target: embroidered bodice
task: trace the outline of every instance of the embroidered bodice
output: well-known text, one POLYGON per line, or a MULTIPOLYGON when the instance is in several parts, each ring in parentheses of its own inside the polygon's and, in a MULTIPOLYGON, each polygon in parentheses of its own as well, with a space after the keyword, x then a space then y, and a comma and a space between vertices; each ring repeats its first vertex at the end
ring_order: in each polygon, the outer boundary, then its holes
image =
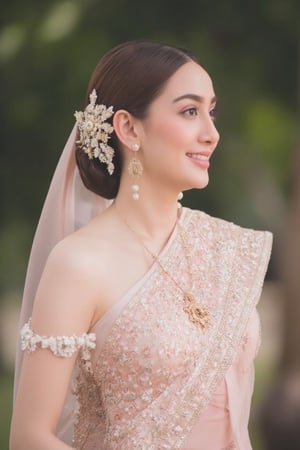
MULTIPOLYGON (((77 402, 76 416, 70 419, 74 423, 73 446, 79 450, 134 450, 191 449, 206 450, 237 449, 246 450, 251 448, 247 431, 247 423, 253 383, 253 362, 259 343, 259 323, 255 307, 258 300, 270 252, 271 234, 245 229, 202 213, 185 208, 180 220, 191 248, 192 268, 194 275, 194 296, 209 307, 212 325, 206 330, 202 330, 190 321, 183 308, 183 294, 170 277, 166 277, 158 264, 154 263, 145 275, 100 320, 89 333, 77 338, 59 338, 64 346, 53 344, 55 338, 38 337, 39 347, 49 348, 61 357, 80 350, 74 375, 73 393, 77 402), (218 448, 192 446, 203 441, 203 431, 209 427, 211 414, 218 415, 223 442, 218 448), (235 417, 238 410, 245 419, 235 417), (242 431, 238 428, 243 422, 242 431)), ((188 290, 189 284, 181 242, 175 229, 160 256, 160 261, 184 289, 188 290)), ((32 340, 35 336, 29 326, 23 328, 23 349, 35 350, 36 345, 32 340)))

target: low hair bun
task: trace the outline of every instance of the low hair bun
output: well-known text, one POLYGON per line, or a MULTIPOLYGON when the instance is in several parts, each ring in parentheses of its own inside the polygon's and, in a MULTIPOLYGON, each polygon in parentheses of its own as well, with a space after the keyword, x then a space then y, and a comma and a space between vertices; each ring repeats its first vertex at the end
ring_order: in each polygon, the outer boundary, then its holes
POLYGON ((114 199, 118 193, 120 181, 121 162, 120 153, 115 151, 114 161, 115 169, 112 175, 108 173, 106 164, 99 161, 99 159, 95 158, 90 159, 84 152, 78 144, 76 144, 75 159, 82 181, 86 188, 98 195, 107 199, 114 199))

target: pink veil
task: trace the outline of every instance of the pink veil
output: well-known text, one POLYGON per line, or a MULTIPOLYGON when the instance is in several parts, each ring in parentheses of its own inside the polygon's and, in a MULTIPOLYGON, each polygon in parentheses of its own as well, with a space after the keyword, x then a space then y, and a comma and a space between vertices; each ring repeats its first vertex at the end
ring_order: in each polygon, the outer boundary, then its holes
MULTIPOLYGON (((75 159, 75 143, 77 131, 77 126, 75 124, 62 153, 51 182, 34 238, 28 265, 22 302, 20 317, 20 329, 26 321, 27 322, 32 313, 34 300, 39 281, 49 254, 55 245, 63 238, 88 222, 97 214, 103 211, 112 202, 93 193, 84 187, 77 169, 75 159)), ((18 343, 16 353, 14 391, 15 397, 22 365, 23 355, 20 345, 20 338, 18 338, 18 343)), ((71 410, 69 403, 67 410, 71 410)), ((67 408, 68 398, 65 407, 67 408)))

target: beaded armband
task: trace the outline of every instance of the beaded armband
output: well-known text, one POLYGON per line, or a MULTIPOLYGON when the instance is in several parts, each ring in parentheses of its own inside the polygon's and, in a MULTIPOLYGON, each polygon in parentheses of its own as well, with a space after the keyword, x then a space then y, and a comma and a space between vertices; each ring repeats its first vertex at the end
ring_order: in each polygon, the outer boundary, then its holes
POLYGON ((90 351, 96 347, 96 335, 93 333, 84 333, 79 336, 74 335, 68 336, 41 336, 33 332, 31 325, 31 318, 27 323, 25 323, 20 332, 21 342, 21 349, 24 351, 33 352, 39 348, 44 349, 48 349, 55 355, 61 357, 72 357, 79 349, 81 352, 81 358, 86 361, 90 360, 90 351))

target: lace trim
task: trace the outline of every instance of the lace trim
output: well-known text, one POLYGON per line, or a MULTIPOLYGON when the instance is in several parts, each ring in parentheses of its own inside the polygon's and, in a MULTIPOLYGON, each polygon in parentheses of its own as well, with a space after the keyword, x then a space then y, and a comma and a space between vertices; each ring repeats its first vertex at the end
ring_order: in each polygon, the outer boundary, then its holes
POLYGON ((84 333, 79 336, 74 335, 68 336, 41 336, 38 334, 34 333, 31 327, 31 318, 27 323, 25 323, 20 332, 21 342, 21 348, 23 351, 34 352, 39 348, 44 349, 48 349, 55 355, 61 357, 72 357, 75 352, 81 350, 80 357, 86 361, 90 361, 90 351, 96 347, 96 335, 93 333, 84 333))

